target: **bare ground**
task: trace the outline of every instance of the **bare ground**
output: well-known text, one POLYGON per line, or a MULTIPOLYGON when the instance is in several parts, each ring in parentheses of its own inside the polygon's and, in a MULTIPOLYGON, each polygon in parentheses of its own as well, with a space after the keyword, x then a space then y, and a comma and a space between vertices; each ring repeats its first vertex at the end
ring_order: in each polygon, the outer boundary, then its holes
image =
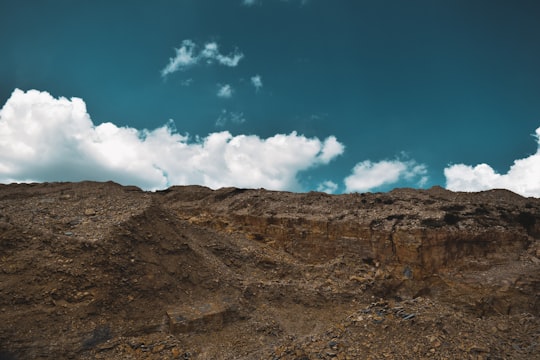
POLYGON ((0 185, 0 359, 467 359, 535 359, 540 352, 540 200, 523 198, 504 190, 472 194, 452 193, 436 187, 427 191, 404 189, 384 194, 357 194, 334 196, 318 193, 298 194, 260 190, 222 189, 215 191, 200 187, 175 187, 163 192, 149 193, 111 183, 80 183, 0 185))

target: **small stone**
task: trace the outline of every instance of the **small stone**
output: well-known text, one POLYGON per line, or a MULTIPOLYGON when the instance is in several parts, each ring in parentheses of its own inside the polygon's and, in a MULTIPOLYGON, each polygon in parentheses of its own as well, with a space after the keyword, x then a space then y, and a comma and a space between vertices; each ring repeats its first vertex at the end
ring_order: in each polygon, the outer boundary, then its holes
POLYGON ((375 278, 377 279, 381 279, 386 277, 386 275, 384 271, 382 269, 378 268, 375 273, 375 278))
POLYGON ((403 320, 408 320, 412 319, 417 315, 413 313, 414 314, 408 314, 403 317, 403 320))
POLYGON ((477 346, 472 346, 469 350, 469 352, 486 353, 490 352, 489 351, 489 349, 483 346, 481 346, 475 345, 477 346))
POLYGON ((64 235, 68 236, 72 236, 73 234, 74 233, 70 231, 66 231, 65 233, 64 231, 64 235))
POLYGON ((84 213, 87 216, 93 216, 97 213, 96 212, 93 208, 89 208, 85 210, 84 213))
POLYGON ((161 345, 154 346, 152 349, 152 353, 158 353, 164 350, 165 346, 164 344, 159 344, 161 345))
POLYGON ((499 323, 498 325, 497 323, 497 328, 500 332, 501 331, 505 332, 509 330, 509 326, 505 323, 499 323))
POLYGON ((413 276, 412 271, 410 268, 411 267, 405 266, 404 271, 403 269, 403 274, 406 279, 412 279, 413 276))
POLYGON ((79 219, 74 219, 70 221, 67 223, 69 226, 73 226, 72 227, 77 225, 81 223, 81 220, 79 219))

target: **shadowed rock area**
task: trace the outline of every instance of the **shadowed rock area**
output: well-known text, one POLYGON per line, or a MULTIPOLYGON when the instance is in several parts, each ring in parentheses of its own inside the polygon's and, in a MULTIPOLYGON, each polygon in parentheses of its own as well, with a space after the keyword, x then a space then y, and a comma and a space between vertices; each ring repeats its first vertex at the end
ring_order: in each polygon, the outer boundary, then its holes
POLYGON ((388 193, 335 195, 227 188, 215 190, 197 186, 176 187, 153 193, 111 183, 69 183, 0 185, 0 359, 415 359, 533 359, 540 354, 540 199, 524 198, 503 189, 476 193, 455 193, 437 187, 427 190, 398 189, 388 193))

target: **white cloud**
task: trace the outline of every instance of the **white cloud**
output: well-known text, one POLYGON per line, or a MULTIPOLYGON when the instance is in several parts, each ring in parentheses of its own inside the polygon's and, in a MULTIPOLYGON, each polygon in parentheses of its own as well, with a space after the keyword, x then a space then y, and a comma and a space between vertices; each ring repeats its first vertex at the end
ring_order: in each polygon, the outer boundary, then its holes
POLYGON ((215 61, 222 65, 230 67, 236 67, 240 61, 244 56, 243 54, 238 52, 237 50, 229 55, 224 55, 219 53, 219 48, 216 42, 206 43, 203 50, 200 54, 200 58, 206 59, 207 63, 211 64, 215 61))
POLYGON ((205 44, 204 48, 200 54, 201 58, 211 59, 215 59, 219 54, 218 47, 217 43, 213 42, 205 44))
POLYGON ((240 124, 244 123, 246 120, 244 116, 243 112, 230 112, 225 109, 223 109, 220 114, 215 124, 218 127, 224 127, 227 123, 240 124))
POLYGON ((165 68, 161 70, 161 75, 165 77, 170 74, 180 70, 184 70, 203 61, 209 64, 217 63, 224 66, 233 67, 237 66, 244 56, 242 53, 237 50, 228 55, 224 55, 219 52, 219 47, 217 43, 213 42, 206 43, 201 51, 197 54, 197 45, 191 40, 187 39, 182 41, 181 48, 175 49, 176 55, 174 58, 170 58, 168 63, 165 68))
POLYGON ((248 6, 252 6, 256 4, 257 4, 258 1, 256 0, 243 0, 242 3, 244 5, 248 6))
POLYGON ((333 135, 324 140, 323 148, 320 155, 321 159, 326 164, 339 155, 343 154, 345 148, 343 144, 339 143, 333 135))
POLYGON ((332 194, 336 192, 338 188, 338 185, 332 181, 327 180, 318 185, 317 190, 317 191, 324 192, 330 194, 332 194))
POLYGON ((153 130, 139 130, 127 127, 119 127, 111 123, 93 124, 82 99, 53 98, 49 93, 32 90, 26 92, 16 89, 0 111, 0 182, 106 180, 111 180, 124 184, 133 184, 146 189, 161 189, 173 185, 198 184, 216 188, 227 186, 255 188, 261 187, 277 190, 301 190, 297 178, 298 172, 326 164, 339 154, 340 144, 332 136, 322 141, 316 138, 308 138, 295 132, 287 135, 281 133, 265 139, 252 135, 231 135, 228 131, 212 133, 193 142, 186 136, 176 133, 172 123, 153 130))
POLYGON ((255 89, 257 93, 263 86, 262 79, 260 75, 256 75, 252 77, 251 76, 251 81, 255 89))
POLYGON ((233 93, 233 90, 231 86, 227 84, 223 85, 219 85, 219 87, 217 92, 217 96, 221 98, 231 98, 233 93))
POLYGON ((505 174, 498 174, 492 167, 487 164, 480 164, 473 167, 465 164, 458 164, 447 167, 444 171, 447 189, 455 191, 479 191, 497 188, 502 188, 510 190, 524 196, 540 197, 540 126, 536 131, 536 136, 539 146, 536 153, 526 158, 515 160, 509 171, 505 174))
POLYGON ((194 42, 188 39, 183 41, 181 48, 175 49, 176 55, 174 58, 170 58, 169 62, 165 68, 161 72, 162 76, 164 77, 171 73, 175 72, 181 69, 184 69, 191 66, 197 64, 198 60, 197 56, 194 56, 195 44, 194 42))
POLYGON ((428 172, 425 165, 419 164, 412 160, 405 161, 397 160, 385 160, 378 162, 373 162, 366 160, 355 165, 352 174, 345 179, 346 192, 366 192, 381 186, 393 184, 401 180, 413 182, 417 179, 416 183, 420 186, 426 182, 428 178, 424 175, 428 172))

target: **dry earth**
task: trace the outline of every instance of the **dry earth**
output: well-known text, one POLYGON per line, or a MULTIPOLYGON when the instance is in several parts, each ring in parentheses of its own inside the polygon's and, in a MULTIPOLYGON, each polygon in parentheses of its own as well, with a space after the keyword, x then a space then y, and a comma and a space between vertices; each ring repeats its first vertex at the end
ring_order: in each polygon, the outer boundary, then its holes
POLYGON ((228 188, 214 191, 198 186, 176 187, 153 193, 111 183, 70 183, 0 185, 0 359, 410 359, 540 359, 540 200, 522 197, 504 190, 475 193, 454 193, 437 187, 429 190, 401 189, 382 194, 327 195, 320 193, 301 194, 228 188))

